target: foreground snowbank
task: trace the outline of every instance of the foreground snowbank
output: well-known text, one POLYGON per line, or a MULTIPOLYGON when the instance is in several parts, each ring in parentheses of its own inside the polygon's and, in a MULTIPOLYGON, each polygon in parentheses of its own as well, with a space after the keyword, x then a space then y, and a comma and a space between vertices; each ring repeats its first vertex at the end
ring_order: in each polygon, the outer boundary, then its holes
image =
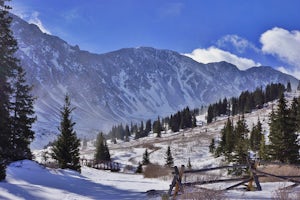
POLYGON ((44 168, 35 162, 26 160, 13 163, 7 167, 7 177, 5 182, 0 182, 0 199, 15 200, 19 200, 28 199, 32 200, 36 199, 41 200, 45 199, 58 200, 81 199, 85 200, 92 199, 147 199, 146 191, 152 189, 160 189, 164 188, 166 184, 160 183, 156 180, 144 180, 142 176, 138 175, 123 174, 113 173, 92 169, 86 167, 82 168, 82 174, 69 170, 57 170, 44 168))

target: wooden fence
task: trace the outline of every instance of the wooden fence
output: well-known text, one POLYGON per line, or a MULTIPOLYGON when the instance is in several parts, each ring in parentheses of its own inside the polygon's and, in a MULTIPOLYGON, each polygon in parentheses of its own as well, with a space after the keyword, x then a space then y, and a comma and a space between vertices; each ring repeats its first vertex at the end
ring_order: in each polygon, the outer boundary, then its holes
POLYGON ((167 195, 171 196, 173 188, 175 187, 174 194, 174 199, 180 190, 181 193, 184 193, 184 186, 189 186, 209 184, 215 183, 226 182, 239 182, 226 188, 223 190, 229 190, 235 188, 239 186, 247 183, 247 190, 250 191, 256 190, 261 192, 262 188, 259 181, 259 177, 271 177, 287 181, 294 183, 294 184, 284 188, 291 188, 300 185, 300 181, 294 178, 300 178, 300 176, 286 176, 276 175, 264 172, 257 169, 257 162, 252 161, 248 161, 248 164, 242 165, 238 165, 222 166, 211 168, 207 168, 195 170, 185 170, 185 168, 182 164, 180 171, 176 165, 174 168, 174 173, 173 171, 174 176, 167 195), (217 170, 222 169, 229 169, 232 168, 239 169, 237 168, 246 169, 250 172, 248 176, 233 178, 223 179, 211 180, 207 180, 191 182, 187 182, 183 183, 182 180, 182 176, 185 174, 198 173, 217 170), (255 182, 256 187, 252 186, 255 182))
POLYGON ((120 163, 116 162, 108 161, 102 161, 91 159, 80 159, 81 164, 82 166, 86 166, 101 170, 110 170, 114 172, 120 171, 120 163))

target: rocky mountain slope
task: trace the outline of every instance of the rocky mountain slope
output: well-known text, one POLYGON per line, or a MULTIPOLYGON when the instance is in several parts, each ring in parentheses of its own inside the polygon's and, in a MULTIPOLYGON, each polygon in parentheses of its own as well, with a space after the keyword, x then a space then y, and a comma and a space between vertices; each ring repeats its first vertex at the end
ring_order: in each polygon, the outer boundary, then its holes
POLYGON ((48 136, 57 131, 57 127, 59 123, 59 109, 62 105, 64 96, 67 92, 71 97, 72 103, 76 108, 73 119, 77 122, 76 128, 80 134, 88 135, 100 129, 106 130, 116 123, 152 118, 168 115, 186 106, 193 108, 208 104, 226 96, 235 96, 245 90, 252 90, 259 86, 274 82, 286 83, 290 80, 293 86, 298 85, 298 80, 291 76, 284 74, 269 67, 257 67, 242 71, 232 64, 224 62, 205 64, 199 63, 174 51, 156 49, 147 47, 133 48, 128 48, 104 54, 95 54, 80 50, 78 46, 72 46, 58 37, 42 33, 37 26, 28 23, 15 16, 12 28, 19 45, 19 50, 17 54, 21 61, 22 66, 26 69, 29 83, 34 85, 34 93, 38 98, 35 106, 38 120, 35 126, 38 137, 44 134, 48 136))

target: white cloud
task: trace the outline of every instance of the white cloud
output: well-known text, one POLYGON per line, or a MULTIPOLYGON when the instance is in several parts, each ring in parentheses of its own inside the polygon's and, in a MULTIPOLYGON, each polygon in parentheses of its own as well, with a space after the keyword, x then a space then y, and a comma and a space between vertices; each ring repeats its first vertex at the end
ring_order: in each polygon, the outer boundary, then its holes
POLYGON ((300 69, 300 31, 288 31, 284 29, 276 27, 270 30, 269 30, 262 34, 260 38, 260 42, 262 43, 262 51, 267 54, 271 54, 277 56, 283 61, 291 65, 300 69))
POLYGON ((276 69, 281 72, 287 74, 291 75, 297 78, 298 79, 300 79, 300 70, 296 68, 291 69, 285 68, 287 67, 279 66, 281 67, 277 67, 276 69))
POLYGON ((225 61, 233 64, 237 66, 240 70, 244 70, 254 66, 260 66, 261 64, 247 58, 239 57, 227 51, 222 50, 213 46, 206 49, 194 49, 192 53, 184 54, 185 55, 193 59, 198 62, 203 63, 207 63, 225 61))
POLYGON ((35 11, 31 14, 29 21, 28 19, 29 24, 30 23, 37 25, 42 32, 49 34, 51 34, 49 30, 45 28, 45 27, 39 18, 39 13, 35 11))
POLYGON ((260 50, 253 44, 249 41, 237 35, 226 35, 220 39, 216 42, 216 45, 219 47, 225 47, 229 44, 233 46, 239 53, 243 53, 248 49, 254 50, 255 52, 259 52, 260 50))

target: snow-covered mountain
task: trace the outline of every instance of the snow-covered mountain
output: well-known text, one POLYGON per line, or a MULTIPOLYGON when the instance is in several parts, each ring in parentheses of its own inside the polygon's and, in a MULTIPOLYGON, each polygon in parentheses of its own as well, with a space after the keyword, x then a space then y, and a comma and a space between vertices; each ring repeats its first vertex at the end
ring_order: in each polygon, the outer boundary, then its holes
POLYGON ((235 96, 245 90, 252 90, 259 86, 274 82, 286 83, 290 80, 293 86, 298 85, 298 80, 291 76, 284 74, 269 67, 257 67, 242 71, 232 64, 224 62, 206 64, 202 64, 176 52, 168 50, 161 50, 147 47, 133 48, 128 48, 104 54, 95 54, 80 50, 78 46, 72 46, 58 37, 42 33, 37 26, 30 24, 15 16, 12 28, 19 45, 19 50, 17 54, 21 61, 22 66, 26 69, 29 83, 34 85, 34 93, 38 98, 35 106, 38 120, 34 127, 39 130, 37 136, 51 132, 56 132, 59 121, 59 109, 62 105, 65 93, 70 94, 72 103, 76 108, 73 119, 77 122, 76 128, 79 133, 88 135, 94 130, 110 128, 112 124, 137 120, 166 116, 186 106, 193 108, 208 104, 226 96, 235 96))

